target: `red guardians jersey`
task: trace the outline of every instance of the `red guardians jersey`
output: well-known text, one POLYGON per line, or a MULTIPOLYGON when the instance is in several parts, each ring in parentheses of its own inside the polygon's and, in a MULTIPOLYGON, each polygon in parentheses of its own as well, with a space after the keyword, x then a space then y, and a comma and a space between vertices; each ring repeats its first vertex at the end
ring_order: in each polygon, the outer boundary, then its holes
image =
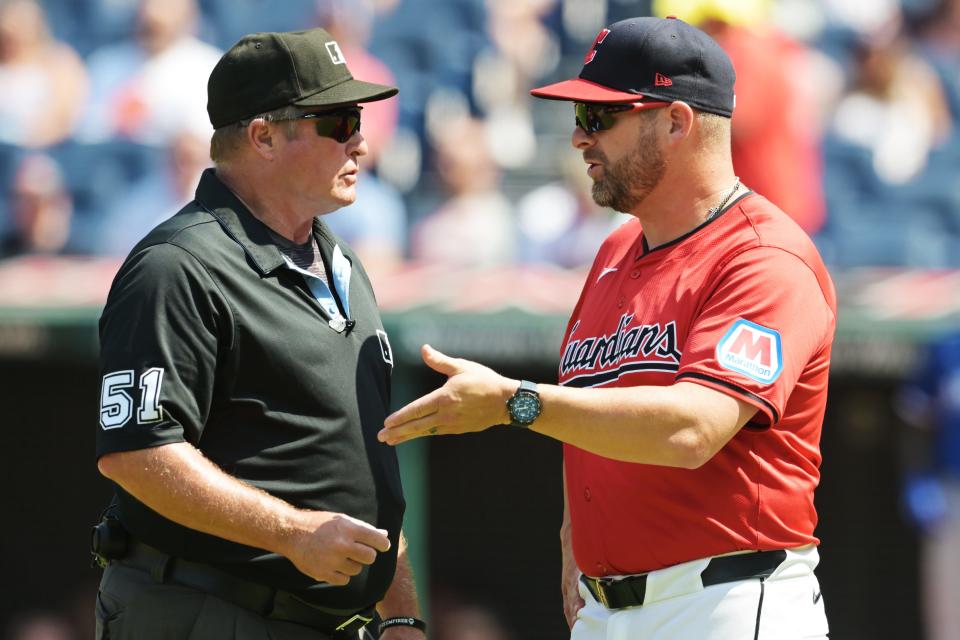
POLYGON ((632 219, 612 234, 601 247, 567 328, 561 352, 560 384, 577 387, 621 387, 671 384, 682 381, 704 385, 756 406, 757 414, 712 459, 696 470, 614 461, 565 444, 564 457, 574 552, 580 570, 591 576, 643 573, 690 560, 742 550, 780 549, 818 543, 814 533, 817 517, 813 502, 821 458, 819 447, 836 313, 836 291, 812 240, 787 216, 759 194, 747 193, 715 218, 668 244, 648 250, 638 221, 632 219))

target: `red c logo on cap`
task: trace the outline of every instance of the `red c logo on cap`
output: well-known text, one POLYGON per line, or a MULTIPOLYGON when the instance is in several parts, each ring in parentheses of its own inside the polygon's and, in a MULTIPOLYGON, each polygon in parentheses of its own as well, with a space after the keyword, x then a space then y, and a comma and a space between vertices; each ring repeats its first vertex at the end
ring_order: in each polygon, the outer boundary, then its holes
POLYGON ((602 43, 611 30, 604 28, 598 34, 590 49, 584 58, 584 64, 590 63, 596 55, 598 46, 602 43))

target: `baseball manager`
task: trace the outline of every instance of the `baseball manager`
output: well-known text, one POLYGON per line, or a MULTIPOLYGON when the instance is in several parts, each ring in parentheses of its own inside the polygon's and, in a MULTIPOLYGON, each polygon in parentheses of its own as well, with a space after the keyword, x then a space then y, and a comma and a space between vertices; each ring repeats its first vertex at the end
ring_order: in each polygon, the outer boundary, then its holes
POLYGON ((208 80, 208 113, 215 130, 210 153, 216 167, 203 174, 194 200, 151 232, 132 250, 115 278, 100 323, 102 385, 97 443, 98 468, 117 485, 116 496, 93 535, 94 552, 105 568, 96 605, 98 638, 150 640, 156 638, 253 639, 356 638, 377 610, 383 619, 383 639, 420 640, 425 637, 400 528, 405 507, 395 452, 375 438, 388 410, 393 358, 368 278, 354 252, 332 235, 320 216, 352 202, 366 143, 360 132, 362 103, 390 98, 398 90, 353 79, 337 42, 321 29, 246 35, 223 56, 208 80))
POLYGON ((576 121, 572 143, 583 154, 596 202, 636 216, 611 234, 600 249, 564 335, 558 386, 507 379, 480 365, 423 347, 427 364, 450 377, 444 386, 389 416, 380 438, 394 444, 418 436, 475 431, 506 422, 564 441, 565 506, 562 530, 564 608, 574 640, 725 640, 825 638, 829 629, 814 569, 818 562, 813 494, 819 480, 820 438, 836 312, 834 286, 812 242, 784 212, 737 180, 730 156, 730 120, 734 107, 734 70, 725 52, 703 32, 677 19, 637 18, 619 22, 599 32, 578 78, 533 90, 535 97, 574 102, 576 121))

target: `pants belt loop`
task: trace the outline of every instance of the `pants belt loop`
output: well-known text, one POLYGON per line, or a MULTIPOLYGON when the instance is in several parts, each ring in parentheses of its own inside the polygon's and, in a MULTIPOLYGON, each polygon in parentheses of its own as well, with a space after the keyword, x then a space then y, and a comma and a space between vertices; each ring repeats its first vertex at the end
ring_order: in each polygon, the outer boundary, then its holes
POLYGON ((258 613, 264 617, 270 617, 276 608, 278 592, 278 590, 274 589, 270 597, 264 607, 262 611, 258 613))
POLYGON ((173 558, 168 555, 164 554, 160 557, 159 557, 150 570, 150 575, 154 581, 161 584, 166 583, 169 576, 170 570, 172 564, 173 558))

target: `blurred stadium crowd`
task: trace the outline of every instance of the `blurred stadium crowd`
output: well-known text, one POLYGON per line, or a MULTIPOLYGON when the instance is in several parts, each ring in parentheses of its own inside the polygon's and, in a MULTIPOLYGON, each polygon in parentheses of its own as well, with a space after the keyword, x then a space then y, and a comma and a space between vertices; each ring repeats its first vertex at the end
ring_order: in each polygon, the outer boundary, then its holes
POLYGON ((191 197, 199 172, 207 165, 209 126, 205 111, 205 78, 223 50, 245 32, 325 26, 338 40, 355 75, 400 86, 400 99, 369 106, 362 126, 372 151, 356 205, 328 217, 335 229, 364 254, 374 270, 405 260, 441 261, 467 267, 537 262, 577 268, 589 262, 598 243, 621 217, 593 206, 583 165, 568 143, 574 120, 568 104, 531 100, 528 88, 578 72, 584 52, 603 25, 634 15, 675 15, 706 28, 729 52, 737 67, 739 104, 734 118, 735 167, 744 182, 788 211, 816 240, 833 268, 878 265, 940 268, 960 266, 960 133, 960 0, 91 0, 0 0, 0 256, 40 253, 123 256, 143 233, 191 197))

